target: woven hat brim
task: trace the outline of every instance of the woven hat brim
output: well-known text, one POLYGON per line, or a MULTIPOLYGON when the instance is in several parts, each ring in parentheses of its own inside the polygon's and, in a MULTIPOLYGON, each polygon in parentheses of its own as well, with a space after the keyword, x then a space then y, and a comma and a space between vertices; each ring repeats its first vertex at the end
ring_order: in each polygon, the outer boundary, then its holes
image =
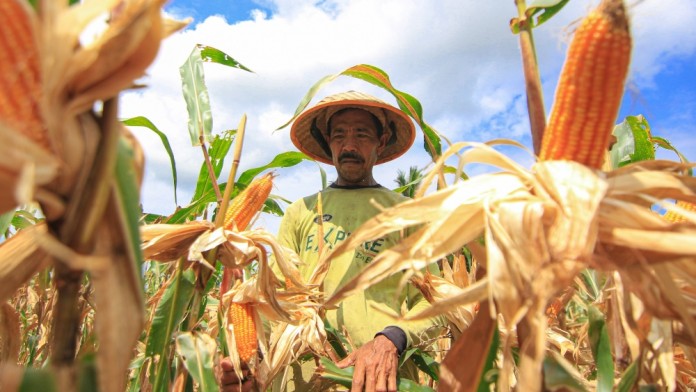
POLYGON ((291 128, 290 136, 293 143, 298 149, 315 160, 328 164, 333 165, 332 159, 321 147, 310 131, 313 121, 322 115, 328 107, 341 109, 348 108, 379 108, 384 109, 387 122, 392 122, 397 135, 396 140, 393 144, 389 145, 383 150, 375 164, 381 164, 395 159, 404 154, 413 145, 415 138, 415 128, 411 120, 405 113, 386 103, 361 99, 347 99, 333 102, 320 103, 304 112, 295 120, 291 128))

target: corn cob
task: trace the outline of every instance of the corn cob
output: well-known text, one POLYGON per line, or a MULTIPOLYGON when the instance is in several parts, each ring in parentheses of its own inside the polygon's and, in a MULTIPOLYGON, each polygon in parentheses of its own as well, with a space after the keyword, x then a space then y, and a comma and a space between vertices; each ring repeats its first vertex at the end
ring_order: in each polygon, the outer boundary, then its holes
POLYGON ((43 123, 40 109, 41 91, 39 53, 34 32, 35 21, 32 17, 33 11, 25 0, 1 0, 0 5, 0 24, 2 28, 0 35, 0 51, 3 55, 0 65, 0 120, 22 134, 28 137, 49 151, 49 142, 43 123))
POLYGON ((251 359, 253 354, 257 351, 258 345, 255 319, 253 313, 251 303, 239 303, 231 302, 227 314, 228 325, 231 324, 234 326, 234 336, 238 353, 242 362, 247 362, 251 359))
MULTIPOLYGON (((244 230, 250 223, 254 215, 260 211, 272 188, 274 173, 269 173, 254 180, 240 193, 231 201, 225 214, 223 225, 225 229, 231 230, 236 226, 238 230, 244 230)), ((220 291, 221 295, 227 292, 231 286, 234 279, 234 270, 229 268, 224 268, 220 291)))
POLYGON ((225 229, 232 229, 236 224, 237 230, 244 230, 249 224, 256 213, 261 210, 265 201, 268 197, 272 188, 273 173, 269 173, 252 181, 250 185, 240 193, 231 201, 225 214, 224 225, 225 229))
MULTIPOLYGON (((673 210, 668 210, 663 216, 667 221, 674 223, 682 222, 686 221, 686 218, 673 210)), ((676 201, 676 205, 688 211, 692 212, 696 212, 696 204, 680 200, 676 201)))
POLYGON ((540 160, 572 160, 597 169, 601 167, 621 102, 631 54, 631 40, 627 18, 622 0, 604 0, 582 22, 576 32, 570 45, 561 75, 549 121, 543 136, 541 150, 539 156, 540 160))

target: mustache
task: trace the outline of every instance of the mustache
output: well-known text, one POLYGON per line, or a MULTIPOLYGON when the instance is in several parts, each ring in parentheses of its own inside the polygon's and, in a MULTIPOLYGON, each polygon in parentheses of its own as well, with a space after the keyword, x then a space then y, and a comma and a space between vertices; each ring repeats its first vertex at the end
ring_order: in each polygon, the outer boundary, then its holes
POLYGON ((352 152, 346 152, 344 153, 339 155, 339 162, 344 160, 345 159, 352 159, 357 160, 361 162, 364 162, 364 160, 361 156, 356 153, 352 152))

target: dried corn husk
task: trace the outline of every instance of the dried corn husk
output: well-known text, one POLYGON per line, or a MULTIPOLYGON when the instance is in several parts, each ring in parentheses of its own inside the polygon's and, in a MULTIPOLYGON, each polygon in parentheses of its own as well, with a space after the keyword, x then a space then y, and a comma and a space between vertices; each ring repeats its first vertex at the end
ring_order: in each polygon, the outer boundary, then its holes
MULTIPOLYGON (((418 231, 387 251, 381 252, 365 270, 327 299, 327 304, 335 304, 355 291, 362 290, 390 275, 402 271, 417 271, 485 234, 488 276, 453 297, 434 304, 436 309, 448 312, 473 301, 489 299, 492 317, 501 316, 507 337, 522 319, 530 326, 531 334, 521 352, 518 389, 535 390, 540 384, 541 365, 546 345, 546 304, 558 293, 571 284, 578 272, 589 267, 620 272, 627 290, 644 301, 648 311, 682 321, 691 333, 696 332, 692 319, 696 311, 693 290, 688 290, 696 277, 696 271, 691 266, 696 255, 696 226, 692 224, 671 225, 650 210, 650 206, 664 198, 693 200, 696 183, 694 179, 676 174, 685 167, 677 163, 655 162, 632 166, 610 173, 592 170, 576 163, 556 161, 538 162, 528 171, 487 145, 478 143, 456 143, 448 150, 433 171, 437 170, 447 157, 464 148, 470 148, 461 154, 461 166, 475 162, 491 164, 502 169, 499 173, 482 175, 386 210, 366 223, 334 251, 338 253, 349 251, 366 240, 415 225, 422 225, 418 231), (651 279, 631 285, 627 279, 651 279)), ((506 341, 501 381, 508 380, 512 370, 511 341, 506 341)), ((421 189, 427 188, 432 176, 428 176, 421 189)), ((431 309, 421 316, 433 315, 431 309)))

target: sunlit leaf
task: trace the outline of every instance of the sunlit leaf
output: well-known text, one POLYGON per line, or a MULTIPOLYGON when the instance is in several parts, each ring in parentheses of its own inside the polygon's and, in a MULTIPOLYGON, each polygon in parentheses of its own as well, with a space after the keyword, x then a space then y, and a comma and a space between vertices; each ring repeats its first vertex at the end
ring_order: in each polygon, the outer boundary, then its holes
MULTIPOLYGON (((525 13, 529 24, 531 28, 537 27, 547 21, 562 9, 568 2, 568 0, 533 0, 527 3, 527 8, 525 13)), ((519 18, 513 18, 510 23, 510 27, 513 34, 519 34, 520 30, 519 22, 519 18)))
POLYGON ((197 46, 200 50, 200 55, 202 60, 206 62, 211 62, 254 73, 253 71, 243 65, 225 53, 213 47, 198 44, 197 46))
POLYGON ((651 139, 650 128, 644 117, 640 116, 628 116, 619 124, 613 129, 613 134, 616 138, 616 142, 612 147, 610 151, 610 156, 613 168, 620 167, 635 162, 655 159, 655 154, 651 139))
POLYGON ((201 46, 196 46, 180 69, 183 95, 187 105, 188 117, 188 128, 191 140, 192 146, 199 146, 202 142, 209 143, 212 138, 211 134, 212 130, 212 118, 209 95, 205 82, 203 63, 201 56, 201 46))
POLYGON ((256 175, 266 170, 274 168, 285 168, 294 166, 305 160, 312 160, 301 152, 293 151, 287 151, 289 152, 284 152, 277 155, 266 165, 246 170, 238 177, 237 183, 247 185, 251 182, 256 175))
POLYGON ((9 228, 12 222, 12 220, 16 212, 12 210, 2 214, 0 214, 0 237, 4 236, 5 233, 9 228))
MULTIPOLYGON (((661 137, 656 136, 652 136, 652 142, 657 146, 674 152, 679 158, 681 163, 687 163, 689 162, 687 158, 675 147, 666 139, 661 137)), ((688 168, 688 175, 693 175, 693 171, 692 168, 688 168)))
MULTIPOLYGON (((218 179, 223 168, 226 157, 232 145, 236 131, 228 131, 214 137, 208 149, 208 153, 213 170, 214 178, 218 179)), ((191 200, 194 201, 199 199, 206 193, 213 191, 212 181, 207 164, 203 162, 200 168, 195 191, 191 200)), ((197 213, 201 214, 203 209, 199 209, 197 213)))
POLYGON ((133 127, 139 126, 148 128, 157 135, 158 135, 169 157, 172 173, 174 192, 174 196, 175 204, 178 205, 177 196, 177 174, 175 158, 168 139, 166 135, 161 131, 147 118, 142 116, 138 116, 123 120, 122 121, 125 125, 133 127))

